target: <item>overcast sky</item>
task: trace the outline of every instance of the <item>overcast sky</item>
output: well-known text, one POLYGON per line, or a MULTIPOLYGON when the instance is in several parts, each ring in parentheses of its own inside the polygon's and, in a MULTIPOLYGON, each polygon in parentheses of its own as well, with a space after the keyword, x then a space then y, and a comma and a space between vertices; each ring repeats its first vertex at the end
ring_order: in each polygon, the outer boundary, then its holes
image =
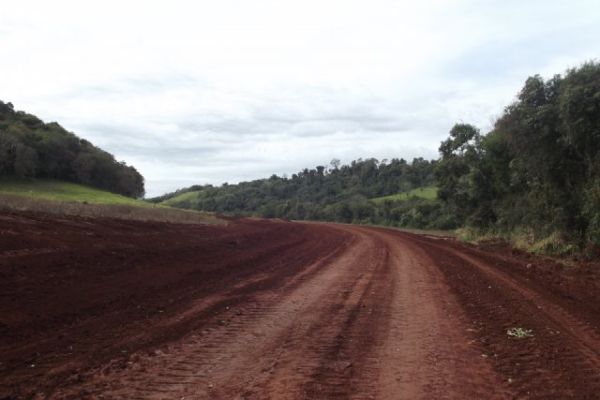
POLYGON ((13 102, 16 108, 58 123, 136 167, 146 178, 147 194, 151 196, 194 184, 231 182, 291 173, 339 158, 345 163, 357 158, 437 158, 437 148, 455 121, 473 122, 485 131, 515 96, 528 76, 538 73, 546 78, 600 56, 600 2, 571 0, 433 1, 234 0, 202 1, 39 1, 22 0, 5 3, 0 14, 0 100, 13 102))

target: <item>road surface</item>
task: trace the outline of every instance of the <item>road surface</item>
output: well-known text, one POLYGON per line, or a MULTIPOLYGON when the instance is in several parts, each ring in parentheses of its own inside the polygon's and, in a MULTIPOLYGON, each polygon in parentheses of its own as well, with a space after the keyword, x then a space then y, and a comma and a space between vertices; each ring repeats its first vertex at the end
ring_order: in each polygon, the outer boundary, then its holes
POLYGON ((394 230, 346 225, 243 220, 216 227, 48 217, 24 214, 5 214, 0 217, 0 336, 0 398, 105 399, 501 399, 600 398, 600 335, 597 304, 589 304, 596 294, 563 284, 561 275, 504 252, 485 251, 444 238, 420 236, 394 230), (514 327, 530 334, 520 338, 506 334, 514 327))

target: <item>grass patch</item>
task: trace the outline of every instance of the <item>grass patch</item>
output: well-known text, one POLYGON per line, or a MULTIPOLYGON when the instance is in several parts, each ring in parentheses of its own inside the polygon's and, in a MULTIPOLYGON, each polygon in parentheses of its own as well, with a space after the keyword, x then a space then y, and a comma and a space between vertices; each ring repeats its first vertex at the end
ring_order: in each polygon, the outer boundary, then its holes
POLYGON ((166 200, 158 204, 169 206, 177 206, 183 203, 191 203, 198 198, 198 196, 202 191, 189 191, 191 192, 186 192, 166 200))
POLYGON ((394 201, 394 202, 407 200, 411 198, 419 198, 427 200, 435 200, 437 197, 438 188, 434 186, 428 187, 422 187, 413 189, 409 191, 381 197, 369 199, 377 204, 382 203, 386 201, 394 201))
POLYGON ((505 241, 509 241, 509 238, 505 235, 500 234, 496 232, 483 230, 478 229, 470 227, 462 227, 455 230, 457 239, 462 240, 460 241, 476 244, 483 242, 491 242, 500 240, 505 241))
POLYGON ((56 215, 66 215, 99 218, 108 218, 183 223, 218 224, 225 222, 215 217, 212 213, 172 208, 164 205, 157 205, 142 200, 138 200, 81 185, 66 182, 49 180, 24 181, 10 180, 0 180, 0 211, 25 211, 38 212, 56 215))
POLYGON ((462 241, 477 244, 485 242, 494 242, 499 241, 507 243, 517 249, 527 252, 540 255, 559 257, 568 257, 578 253, 579 249, 576 245, 567 241, 561 233, 555 232, 547 236, 541 237, 537 237, 531 229, 517 228, 512 232, 501 231, 483 230, 470 227, 464 227, 456 230, 457 238, 462 241))
POLYGON ((129 205, 143 207, 153 207, 150 203, 86 186, 67 182, 52 180, 36 180, 32 181, 12 180, 0 180, 0 194, 4 194, 56 201, 63 201, 86 202, 92 204, 112 204, 129 205))
POLYGON ((542 254, 556 256, 567 256, 572 255, 579 249, 574 244, 566 242, 561 234, 555 232, 549 236, 533 242, 529 248, 530 251, 537 254, 542 254))
POLYGON ((422 235, 427 236, 431 236, 443 238, 456 238, 457 233, 453 230, 426 229, 407 228, 401 227, 397 227, 381 226, 390 229, 398 230, 404 232, 422 235))

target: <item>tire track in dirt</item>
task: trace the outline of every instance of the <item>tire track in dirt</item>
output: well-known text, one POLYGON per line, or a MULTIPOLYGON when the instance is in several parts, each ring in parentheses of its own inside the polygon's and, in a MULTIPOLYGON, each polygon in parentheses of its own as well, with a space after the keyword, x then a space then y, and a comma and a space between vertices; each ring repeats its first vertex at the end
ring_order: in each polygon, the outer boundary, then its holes
MULTIPOLYGON (((172 342, 206 325, 206 321, 237 304, 249 302, 257 290, 273 290, 306 272, 306 266, 319 259, 325 260, 342 251, 349 236, 327 228, 308 231, 305 226, 255 221, 231 223, 229 227, 213 227, 98 220, 80 222, 78 218, 64 222, 50 217, 19 215, 11 225, 23 239, 33 235, 44 248, 47 242, 59 242, 67 247, 69 258, 77 260, 71 265, 61 258, 29 256, 18 260, 0 258, 0 287, 6 296, 0 299, 0 330, 6 320, 10 330, 0 332, 0 397, 28 398, 34 393, 52 394, 55 387, 76 384, 85 379, 90 368, 123 369, 129 359, 172 342), (185 314, 198 303, 211 306, 185 314), (81 229, 95 234, 82 236, 81 229), (76 283, 71 276, 83 275, 76 283), (48 273, 59 280, 47 279, 48 273), (130 262, 132 258, 145 263, 130 262)), ((22 241, 13 245, 22 246, 22 241)))
POLYGON ((443 241, 426 239, 412 235, 400 234, 407 241, 414 243, 434 256, 437 264, 450 283, 473 322, 473 329, 494 367, 514 389, 518 397, 536 399, 557 398, 596 399, 600 390, 600 338, 593 327, 570 313, 550 294, 532 287, 490 264, 482 257, 477 257, 474 251, 461 251, 443 241), (514 326, 533 330, 533 337, 520 340, 508 338, 506 331, 514 326))
POLYGON ((395 288, 392 298, 389 328, 379 347, 380 372, 377 398, 388 399, 503 399, 512 397, 510 389, 503 387, 499 378, 481 356, 480 350, 473 344, 464 313, 445 282, 443 276, 435 267, 426 253, 396 238, 386 230, 361 228, 372 236, 378 236, 389 248, 391 267, 394 272, 395 288))
MULTIPOLYGON (((145 373, 137 374, 131 369, 107 376, 105 380, 75 390, 71 397, 102 394, 108 398, 195 398, 304 398, 304 392, 314 390, 306 387, 307 377, 313 376, 315 381, 322 380, 318 391, 328 390, 330 395, 341 389, 348 390, 345 386, 347 371, 353 363, 336 359, 337 368, 329 369, 323 359, 323 353, 341 359, 336 349, 343 340, 346 325, 351 325, 361 300, 369 288, 377 268, 369 267, 376 264, 369 258, 374 244, 354 239, 351 250, 326 265, 318 263, 307 270, 318 270, 316 274, 298 278, 301 282, 292 282, 277 293, 257 294, 252 301, 253 306, 232 309, 229 317, 221 314, 221 323, 170 348, 161 355, 136 362, 135 369, 143 369, 145 373), (127 378, 133 375, 137 377, 132 381, 127 378), (297 287, 288 292, 288 287, 297 287)), ((69 398, 68 392, 56 393, 58 398, 69 398)))
POLYGON ((499 380, 472 344, 460 309, 443 283, 441 274, 430 266, 428 257, 402 244, 384 232, 338 225, 340 231, 352 234, 353 239, 339 255, 308 267, 305 274, 291 280, 277 291, 256 292, 248 307, 242 303, 220 315, 217 323, 200 332, 195 332, 152 357, 141 357, 122 370, 110 372, 102 371, 85 379, 86 383, 54 393, 56 398, 84 398, 89 397, 149 399, 177 398, 194 399, 350 399, 481 398, 507 398, 509 391, 499 387, 499 380))
POLYGON ((11 235, 37 238, 31 253, 16 240, 2 245, 8 257, 0 257, 0 287, 24 298, 21 304, 0 296, 0 319, 15 327, 8 343, 0 343, 0 397, 63 399, 421 399, 597 398, 600 388, 597 327, 574 313, 550 293, 506 271, 473 250, 463 249, 457 244, 384 229, 345 225, 250 221, 239 221, 227 227, 199 227, 70 219, 32 222, 27 218, 11 220, 11 235), (47 291, 47 272, 60 277, 56 292, 62 300, 42 307, 36 303, 43 297, 29 290, 47 291), (508 338, 505 329, 516 326, 532 328, 535 336, 521 340, 508 338), (36 249, 61 248, 61 255, 77 261, 77 269, 50 254, 36 254, 36 249), (75 342, 80 352, 71 356, 61 351, 67 344, 75 342), (77 276, 84 288, 71 288, 62 282, 73 282, 77 276), (46 309, 54 313, 38 320, 36 313, 46 309), (51 338, 52 328, 69 339, 51 338), (55 229, 52 224, 62 227, 61 233, 45 238, 55 229), (69 310, 67 300, 84 303, 69 310), (166 236, 169 240, 152 242, 152 238, 166 236), (88 242, 98 246, 86 252, 88 242), (98 243, 88 238, 106 237, 98 243), (37 367, 26 368, 33 359, 37 367))

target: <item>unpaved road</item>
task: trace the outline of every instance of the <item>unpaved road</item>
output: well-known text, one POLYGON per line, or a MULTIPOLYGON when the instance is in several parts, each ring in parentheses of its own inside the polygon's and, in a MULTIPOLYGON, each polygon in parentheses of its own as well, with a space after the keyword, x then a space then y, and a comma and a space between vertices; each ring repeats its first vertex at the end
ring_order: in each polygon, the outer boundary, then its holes
POLYGON ((600 399, 600 337, 598 279, 594 271, 567 271, 561 266, 506 251, 477 249, 448 240, 368 227, 245 220, 232 221, 226 226, 202 226, 63 218, 11 213, 0 216, 0 399, 414 399, 600 399), (529 328, 533 336, 520 339, 507 336, 508 328, 529 328))

